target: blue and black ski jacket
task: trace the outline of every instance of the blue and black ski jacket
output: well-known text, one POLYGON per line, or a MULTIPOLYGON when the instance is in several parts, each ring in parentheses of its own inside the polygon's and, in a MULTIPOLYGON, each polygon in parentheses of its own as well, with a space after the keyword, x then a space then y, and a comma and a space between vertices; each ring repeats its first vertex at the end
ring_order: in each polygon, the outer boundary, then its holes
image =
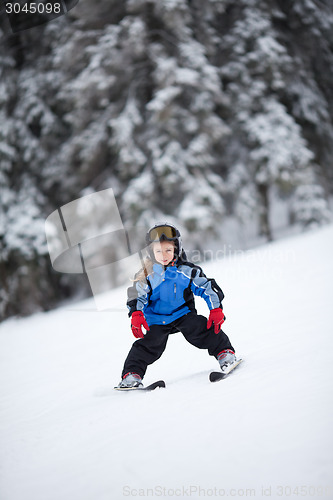
POLYGON ((134 311, 142 311, 146 319, 149 326, 155 324, 165 325, 170 323, 183 316, 191 311, 195 311, 194 295, 202 297, 206 302, 210 310, 215 308, 222 307, 222 302, 224 295, 221 289, 216 283, 214 279, 207 278, 200 267, 190 262, 178 258, 178 262, 166 267, 156 262, 153 267, 153 272, 147 277, 146 281, 136 281, 133 286, 128 289, 128 299, 127 304, 130 317, 134 311))

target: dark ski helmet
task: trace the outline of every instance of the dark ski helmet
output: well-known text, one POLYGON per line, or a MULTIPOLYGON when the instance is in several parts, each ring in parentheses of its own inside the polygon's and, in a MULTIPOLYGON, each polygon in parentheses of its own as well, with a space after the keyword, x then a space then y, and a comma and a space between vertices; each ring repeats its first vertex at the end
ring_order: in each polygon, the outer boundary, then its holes
MULTIPOLYGON (((175 257, 177 258, 181 256, 183 252, 181 237, 179 230, 173 225, 169 223, 160 223, 162 224, 157 224, 150 228, 146 235, 146 242, 149 248, 152 242, 165 241, 173 241, 175 244, 175 257)), ((149 253, 150 257, 154 260, 153 251, 149 249, 149 253)))

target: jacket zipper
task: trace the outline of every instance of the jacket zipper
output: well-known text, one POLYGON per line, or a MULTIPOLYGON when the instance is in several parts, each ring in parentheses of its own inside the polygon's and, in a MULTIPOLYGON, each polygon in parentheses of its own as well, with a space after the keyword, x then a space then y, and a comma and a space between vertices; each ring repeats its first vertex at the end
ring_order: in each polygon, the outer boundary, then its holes
POLYGON ((174 283, 174 294, 176 300, 176 283, 174 283))

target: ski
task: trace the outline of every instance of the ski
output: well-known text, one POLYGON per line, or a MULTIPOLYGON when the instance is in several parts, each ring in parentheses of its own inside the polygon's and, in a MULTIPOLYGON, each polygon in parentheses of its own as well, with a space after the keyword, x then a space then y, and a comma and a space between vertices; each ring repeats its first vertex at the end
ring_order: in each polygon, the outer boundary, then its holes
POLYGON ((165 388, 166 386, 165 382, 163 380, 159 380, 147 386, 131 387, 124 387, 122 388, 117 386, 113 389, 120 391, 138 391, 136 390, 143 391, 151 391, 157 388, 165 388))
POLYGON ((215 371, 211 372, 209 376, 209 380, 212 382, 216 382, 221 380, 227 377, 234 369, 238 367, 241 362, 243 361, 241 357, 240 359, 238 359, 232 364, 226 367, 225 370, 219 371, 215 371))

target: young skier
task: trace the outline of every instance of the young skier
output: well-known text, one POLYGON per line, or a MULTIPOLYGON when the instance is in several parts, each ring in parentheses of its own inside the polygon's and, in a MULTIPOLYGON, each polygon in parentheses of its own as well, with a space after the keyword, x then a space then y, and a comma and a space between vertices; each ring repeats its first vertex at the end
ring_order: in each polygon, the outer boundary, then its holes
POLYGON ((188 261, 182 246, 180 232, 171 224, 166 223, 156 225, 149 230, 146 236, 149 255, 144 262, 144 267, 136 274, 133 285, 128 290, 128 299, 127 303, 133 335, 138 339, 133 344, 125 361, 122 373, 122 379, 118 386, 119 388, 140 387, 148 365, 159 359, 165 349, 169 334, 180 331, 188 342, 201 349, 207 349, 209 354, 215 357, 219 362, 221 368, 226 364, 232 364, 236 359, 234 349, 225 333, 220 329, 225 317, 222 308, 223 292, 214 280, 207 278, 200 267, 188 261), (208 321, 206 317, 197 314, 194 301, 194 295, 201 296, 206 302, 210 311, 208 321), (142 327, 147 331, 144 335, 142 327))

